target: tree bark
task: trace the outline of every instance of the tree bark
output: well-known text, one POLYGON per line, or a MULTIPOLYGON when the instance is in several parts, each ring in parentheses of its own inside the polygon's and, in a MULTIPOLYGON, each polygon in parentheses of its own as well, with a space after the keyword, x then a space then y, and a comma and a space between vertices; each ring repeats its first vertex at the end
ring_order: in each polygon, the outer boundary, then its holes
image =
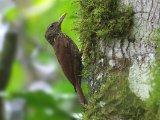
MULTIPOLYGON (((87 107, 88 111, 85 112, 83 118, 86 120, 92 119, 99 120, 145 120, 156 119, 154 118, 147 118, 147 114, 148 112, 145 106, 145 100, 150 97, 149 94, 152 88, 151 83, 153 76, 151 71, 155 63, 156 45, 156 31, 160 26, 160 0, 135 0, 117 0, 118 6, 118 11, 114 11, 116 10, 109 7, 113 6, 114 7, 116 3, 112 2, 109 0, 94 1, 80 0, 80 9, 80 14, 81 19, 80 24, 80 29, 83 51, 83 55, 85 67, 84 68, 84 73, 89 73, 89 77, 87 76, 89 80, 90 92, 89 103, 87 107), (119 29, 117 29, 118 25, 113 21, 120 22, 118 21, 126 16, 118 16, 118 12, 125 15, 127 10, 126 10, 126 6, 130 6, 133 10, 133 23, 130 28, 129 26, 127 31, 124 30, 123 34, 118 34, 119 29), (103 33, 99 34, 99 30, 100 30, 105 28, 109 29, 103 33), (114 23, 113 30, 110 30, 111 28, 114 23), (106 15, 106 13, 110 14, 112 15, 106 15), (108 10, 112 10, 109 13, 108 10), (117 17, 113 16, 117 14, 117 17), (109 26, 110 22, 113 22, 109 26), (122 11, 125 10, 124 14, 122 11)), ((152 114, 157 114, 157 111, 152 111, 152 114)), ((123 18, 124 21, 120 21, 127 24, 123 18)))

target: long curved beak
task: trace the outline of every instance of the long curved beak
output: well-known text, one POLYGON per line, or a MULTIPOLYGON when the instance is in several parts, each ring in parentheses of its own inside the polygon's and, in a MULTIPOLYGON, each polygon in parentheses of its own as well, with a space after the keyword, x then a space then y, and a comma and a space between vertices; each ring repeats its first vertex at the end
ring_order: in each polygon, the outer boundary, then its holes
POLYGON ((57 23, 57 27, 60 27, 67 13, 64 13, 61 17, 57 23))

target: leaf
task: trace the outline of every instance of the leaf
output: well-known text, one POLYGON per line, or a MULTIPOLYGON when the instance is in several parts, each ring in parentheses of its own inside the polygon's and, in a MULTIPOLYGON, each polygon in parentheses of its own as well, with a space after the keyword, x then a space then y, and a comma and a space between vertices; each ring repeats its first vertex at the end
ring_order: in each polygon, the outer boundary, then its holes
POLYGON ((16 60, 13 64, 11 76, 11 78, 8 84, 6 91, 9 92, 13 92, 18 91, 22 89, 23 85, 25 85, 26 77, 26 75, 24 69, 21 64, 17 61, 16 60))
POLYGON ((18 8, 14 7, 12 8, 10 8, 4 15, 4 19, 9 22, 13 22, 17 20, 20 13, 19 12, 18 8))

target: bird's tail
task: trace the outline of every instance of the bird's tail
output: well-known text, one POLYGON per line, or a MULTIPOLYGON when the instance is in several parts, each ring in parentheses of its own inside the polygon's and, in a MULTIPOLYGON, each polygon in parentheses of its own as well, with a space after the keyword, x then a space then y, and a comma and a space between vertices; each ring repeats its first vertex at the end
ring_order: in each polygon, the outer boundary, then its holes
POLYGON ((81 104, 85 105, 86 103, 87 105, 87 101, 84 95, 81 87, 79 83, 80 82, 77 82, 75 88, 76 91, 79 97, 81 104))

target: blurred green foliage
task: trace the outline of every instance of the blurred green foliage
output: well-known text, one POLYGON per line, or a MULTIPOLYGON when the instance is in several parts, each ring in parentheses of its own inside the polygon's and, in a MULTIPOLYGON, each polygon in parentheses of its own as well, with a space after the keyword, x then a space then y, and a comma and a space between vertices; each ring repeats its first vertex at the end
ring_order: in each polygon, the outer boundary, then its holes
POLYGON ((6 90, 8 92, 15 92, 21 90, 25 84, 26 78, 25 80, 26 76, 25 71, 22 69, 24 69, 20 63, 16 61, 17 62, 14 62, 12 70, 10 82, 6 90))
MULTIPOLYGON (((79 40, 79 34, 75 30, 75 22, 78 18, 76 12, 78 5, 72 0, 32 0, 32 4, 29 6, 24 6, 19 3, 16 3, 16 6, 11 8, 6 12, 4 16, 6 21, 7 21, 13 25, 22 21, 24 24, 24 28, 23 33, 26 38, 23 46, 26 53, 27 57, 32 57, 32 54, 39 44, 43 51, 39 50, 39 52, 35 59, 38 59, 40 63, 45 64, 52 61, 53 59, 57 62, 56 58, 55 58, 53 49, 52 48, 45 39, 44 36, 46 30, 49 24, 56 21, 60 18, 62 14, 67 13, 67 15, 62 25, 62 31, 75 41, 79 48, 81 48, 79 40), (30 8, 35 8, 33 10, 30 8)), ((16 59, 13 65, 11 79, 7 88, 6 92, 13 94, 13 98, 20 97, 25 99, 27 103, 26 120, 54 120, 52 119, 59 120, 71 120, 71 115, 73 112, 81 112, 82 108, 78 101, 75 101, 76 104, 73 104, 75 99, 69 99, 67 102, 64 98, 61 102, 59 100, 55 100, 54 95, 63 94, 72 94, 76 95, 73 87, 66 78, 63 73, 58 64, 57 72, 59 77, 51 86, 53 91, 58 93, 53 95, 42 92, 27 92, 22 94, 18 91, 23 91, 27 81, 26 82, 27 77, 27 73, 25 69, 20 61, 16 59), (62 110, 60 106, 66 103, 73 106, 67 111, 62 110), (54 113, 49 115, 44 112, 47 107, 54 113), (32 109, 32 113, 30 113, 29 109, 32 109)), ((87 91, 87 87, 88 86, 84 85, 85 92, 87 91)))
POLYGON ((54 120, 52 119, 59 120, 74 120, 70 113, 60 109, 59 106, 62 101, 56 100, 52 94, 48 94, 42 91, 36 91, 38 92, 33 92, 21 93, 15 94, 11 97, 17 98, 16 97, 25 99, 26 101, 26 111, 27 115, 26 116, 26 120, 54 120))
MULTIPOLYGON (((77 7, 73 0, 58 0, 54 1, 50 1, 51 3, 49 4, 52 4, 50 8, 42 13, 37 15, 31 16, 24 18, 23 19, 25 19, 25 27, 24 31, 26 35, 27 38, 31 40, 34 40, 40 44, 45 48, 47 47, 46 53, 49 52, 49 56, 43 52, 40 52, 42 53, 38 55, 38 58, 42 63, 47 61, 47 59, 50 59, 51 55, 52 57, 54 52, 53 50, 46 40, 45 41, 44 35, 48 25, 53 22, 59 19, 59 18, 65 11, 67 14, 67 16, 62 25, 62 31, 72 38, 79 46, 80 47, 79 39, 79 35, 73 30, 74 28, 74 22, 76 19, 77 18, 75 12, 77 7)), ((13 23, 20 20, 18 19, 22 19, 21 17, 21 13, 22 15, 21 7, 16 6, 16 7, 11 8, 6 12, 5 17, 6 20, 12 23, 13 23)), ((18 62, 16 61, 14 64, 11 81, 15 83, 17 83, 16 81, 25 81, 25 72, 18 62), (18 72, 21 75, 17 75, 18 72)), ((31 54, 31 53, 36 46, 30 43, 30 40, 28 44, 25 44, 25 46, 28 51, 29 48, 29 54, 31 54)), ((46 2, 43 0, 33 0, 33 6, 42 2, 46 2)), ((18 82, 19 85, 22 82, 18 82)), ((8 89, 11 89, 9 86, 8 89)), ((45 1, 47 2, 49 0, 45 1)))
MULTIPOLYGON (((67 15, 62 25, 62 31, 72 38, 76 43, 80 45, 78 42, 79 36, 75 33, 77 32, 72 30, 75 29, 75 20, 77 19, 75 11, 76 11, 77 7, 78 7, 76 3, 72 2, 75 0, 57 0, 54 2, 53 2, 54 0, 49 4, 52 4, 51 8, 45 11, 41 14, 36 15, 36 14, 32 16, 26 17, 26 22, 25 31, 28 36, 33 37, 37 39, 38 39, 38 41, 43 43, 45 41, 44 34, 46 29, 49 24, 53 22, 58 20, 62 14, 67 13, 67 15)), ((13 21, 18 20, 22 13, 20 8, 14 8, 16 7, 9 9, 5 16, 6 20, 13 22, 13 21)), ((36 0, 39 1, 43 1, 41 0, 36 0)))

